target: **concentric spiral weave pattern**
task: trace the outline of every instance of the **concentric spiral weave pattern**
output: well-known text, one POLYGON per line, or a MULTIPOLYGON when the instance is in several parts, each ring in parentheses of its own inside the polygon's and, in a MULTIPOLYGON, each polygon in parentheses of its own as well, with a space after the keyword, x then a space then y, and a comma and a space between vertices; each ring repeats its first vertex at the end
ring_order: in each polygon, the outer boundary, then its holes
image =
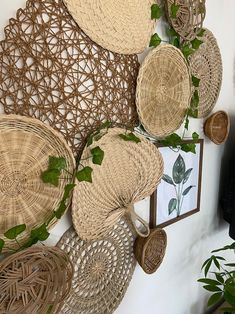
POLYGON ((41 247, 34 247, 14 254, 4 260, 0 265, 0 314, 45 314, 51 306, 51 313, 55 314, 59 313, 64 301, 67 297, 70 291, 73 277, 73 266, 68 257, 64 252, 57 248, 41 247))
POLYGON ((62 237, 57 246, 65 251, 69 256, 75 268, 75 273, 73 279, 71 292, 60 313, 65 314, 111 314, 118 306, 124 296, 132 277, 136 263, 133 252, 133 248, 135 237, 132 229, 126 220, 122 219, 114 226, 112 231, 105 237, 101 239, 88 242, 80 240, 73 228, 69 229, 62 237))
POLYGON ((0 102, 4 107, 6 113, 14 113, 37 118, 51 126, 62 133, 76 155, 82 150, 87 136, 105 121, 110 119, 115 125, 130 126, 135 126, 138 120, 135 104, 135 93, 136 81, 139 65, 136 55, 119 55, 104 49, 94 43, 85 35, 72 18, 61 0, 28 0, 25 9, 18 10, 16 19, 11 19, 5 30, 5 40, 0 43, 0 102))

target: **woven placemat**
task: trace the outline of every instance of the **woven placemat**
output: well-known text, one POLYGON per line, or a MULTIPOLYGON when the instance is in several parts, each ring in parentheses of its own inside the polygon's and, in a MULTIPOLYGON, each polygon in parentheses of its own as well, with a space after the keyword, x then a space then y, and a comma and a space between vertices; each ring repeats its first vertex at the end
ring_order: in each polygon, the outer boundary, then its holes
MULTIPOLYGON (((25 241, 32 229, 40 226, 48 220, 61 201, 64 191, 64 186, 72 181, 63 170, 62 176, 65 180, 60 180, 58 188, 42 182, 41 175, 42 171, 46 170, 48 166, 49 156, 64 157, 67 162, 67 168, 71 173, 75 168, 75 161, 71 151, 67 144, 60 134, 37 119, 22 117, 18 115, 0 115, 0 202, 1 206, 0 213, 0 238, 4 238, 3 234, 9 229, 20 224, 26 224, 27 228, 25 232, 19 237, 19 241, 25 241)), ((14 248, 16 242, 5 239, 7 247, 14 248)))
POLYGON ((137 85, 137 91, 136 95, 137 99, 137 108, 140 120, 145 130, 153 136, 160 138, 169 135, 179 128, 183 121, 186 113, 186 111, 190 104, 191 94, 191 77, 188 65, 183 55, 180 50, 171 45, 161 45, 150 52, 141 66, 139 73, 137 85))
POLYGON ((138 119, 135 104, 135 88, 139 65, 137 55, 118 55, 104 49, 92 42, 89 37, 84 34, 74 21, 61 0, 28 0, 25 9, 18 10, 16 19, 11 19, 9 24, 5 29, 5 40, 0 43, 0 102, 4 107, 6 113, 13 113, 35 117, 47 123, 64 135, 76 155, 82 150, 88 134, 95 130, 103 122, 107 120, 113 121, 114 125, 135 126, 138 119))
POLYGON ((151 20, 151 6, 154 2, 154 0, 144 0, 140 1, 126 0, 107 1, 101 0, 64 0, 64 2, 73 17, 77 23, 90 38, 103 47, 111 51, 123 54, 128 54, 141 53, 148 45, 156 24, 156 20, 151 20))
POLYGON ((202 27, 205 18, 206 12, 205 0, 166 0, 166 9, 168 20, 172 26, 180 36, 182 38, 187 41, 193 40, 202 27), (171 8, 174 4, 180 7, 179 8, 176 17, 172 17, 171 12, 171 8))
POLYGON ((203 43, 196 52, 189 57, 189 62, 192 74, 196 77, 200 79, 198 90, 199 96, 198 117, 206 117, 213 109, 216 104, 220 91, 222 82, 222 78, 223 70, 221 54, 216 39, 212 33, 212 32, 206 29, 202 38, 200 37, 203 43))
POLYGON ((144 231, 138 228, 135 230, 143 236, 147 236, 149 232, 149 227, 141 218, 136 215, 133 208, 133 204, 152 194, 161 179, 163 172, 163 160, 161 155, 156 146, 140 135, 141 142, 138 143, 126 141, 119 137, 119 134, 125 134, 125 130, 118 128, 112 128, 98 141, 93 144, 92 148, 98 145, 104 152, 104 159, 101 166, 92 164, 90 156, 90 147, 85 149, 82 156, 82 163, 84 167, 89 166, 93 168, 92 177, 92 183, 86 182, 82 182, 78 183, 74 190, 72 205, 72 216, 75 229, 80 237, 87 240, 96 239, 106 235, 113 227, 120 217, 126 215, 130 217, 135 226, 137 220, 143 225, 144 231))
POLYGON ((73 266, 66 253, 57 248, 41 247, 34 247, 12 255, 4 260, 0 265, 0 314, 43 314, 48 313, 49 308, 51 309, 50 313, 57 314, 61 313, 60 310, 71 289, 73 274, 73 266))
POLYGON ((134 271, 136 263, 133 252, 133 248, 135 237, 133 232, 127 220, 121 219, 107 236, 101 239, 88 242, 81 240, 77 235, 74 229, 70 228, 62 237, 57 246, 66 252, 74 265, 75 272, 72 284, 72 290, 69 297, 66 301, 60 313, 63 314, 109 314, 113 313, 123 299, 134 271))

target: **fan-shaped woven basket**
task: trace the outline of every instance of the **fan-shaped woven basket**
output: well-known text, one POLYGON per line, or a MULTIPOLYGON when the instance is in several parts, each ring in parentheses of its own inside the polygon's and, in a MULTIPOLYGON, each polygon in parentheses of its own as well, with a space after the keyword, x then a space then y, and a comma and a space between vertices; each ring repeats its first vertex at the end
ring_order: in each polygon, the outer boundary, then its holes
POLYGON ((132 228, 126 220, 121 219, 107 236, 101 239, 88 242, 81 240, 77 235, 73 228, 69 229, 62 237, 57 246, 65 251, 69 256, 74 266, 75 270, 72 285, 72 290, 69 297, 66 301, 60 313, 63 314, 99 314, 103 313, 110 314, 118 307, 125 294, 132 277, 135 268, 136 262, 134 257, 133 248, 135 237, 132 228))
POLYGON ((92 1, 88 0, 64 0, 64 2, 73 17, 78 24, 88 36, 101 46, 116 53, 127 54, 140 53, 148 46, 150 38, 153 32, 156 22, 151 19, 151 5, 155 2, 151 0, 144 0, 140 1, 132 0, 96 0, 92 1))
POLYGON ((227 113, 223 111, 218 111, 209 117, 206 121, 204 125, 204 131, 206 136, 211 139, 211 141, 218 145, 223 144, 227 139, 229 134, 230 128, 230 121, 229 117, 227 113))
POLYGON ((135 226, 137 220, 145 227, 145 231, 135 230, 143 236, 149 235, 149 227, 142 219, 135 214, 133 207, 134 203, 152 194, 161 179, 163 172, 163 159, 157 147, 144 138, 140 136, 141 142, 139 143, 124 141, 118 134, 125 134, 125 130, 119 128, 109 129, 109 132, 98 141, 94 143, 93 147, 98 145, 104 152, 104 159, 102 165, 93 165, 91 159, 87 159, 90 155, 90 147, 85 149, 82 156, 82 162, 83 166, 89 166, 93 168, 92 179, 93 183, 85 182, 78 183, 74 190, 72 205, 72 215, 74 227, 81 238, 89 240, 99 238, 107 234, 113 227, 120 217, 127 215, 131 217, 132 221, 135 226))
MULTIPOLYGON (((0 238, 3 238, 4 232, 13 227, 20 224, 26 224, 27 230, 20 236, 20 240, 25 241, 32 229, 40 226, 47 221, 62 199, 64 188, 71 180, 64 171, 62 175, 64 179, 60 181, 59 186, 55 187, 50 184, 43 183, 41 176, 42 171, 47 170, 48 164, 49 156, 64 157, 67 162, 67 168, 71 173, 75 168, 75 161, 70 149, 60 134, 36 119, 28 118, 17 115, 1 115, 0 118, 0 215, 0 238)), ((5 239, 7 247, 14 247, 16 242, 5 239)))
POLYGON ((0 265, 0 313, 5 314, 46 314, 50 307, 52 314, 59 313, 64 301, 67 297, 71 289, 73 274, 73 266, 66 253, 57 248, 41 247, 34 247, 14 254, 4 260, 0 265))
POLYGON ((172 26, 175 30, 184 40, 189 41, 193 40, 202 27, 205 18, 206 12, 205 0, 167 0, 166 3, 167 15, 168 19, 172 26), (176 18, 172 17, 171 8, 174 4, 180 6, 176 15, 176 18))
POLYGON ((219 95, 221 87, 222 79, 222 71, 223 73, 221 54, 216 40, 212 32, 206 29, 202 38, 200 37, 203 43, 189 58, 189 62, 191 71, 194 76, 200 79, 199 88, 198 86, 199 100, 198 117, 206 117, 213 109, 215 105, 219 95))
POLYGON ((107 120, 112 121, 114 125, 125 126, 136 126, 138 119, 135 104, 135 92, 139 63, 136 55, 118 55, 104 49, 96 44, 87 36, 81 30, 71 17, 62 0, 28 0, 25 9, 18 10, 16 19, 11 19, 9 24, 5 29, 5 40, 0 43, 0 102, 4 107, 5 113, 14 113, 37 118, 51 126, 62 133, 76 155, 82 152, 87 136, 107 120))
POLYGON ((152 135, 159 138, 164 137, 172 133, 179 128, 185 116, 187 108, 189 107, 191 96, 191 77, 187 63, 183 55, 180 50, 171 45, 162 45, 153 50, 149 54, 144 61, 140 69, 137 86, 137 107, 140 120, 146 131, 152 135))

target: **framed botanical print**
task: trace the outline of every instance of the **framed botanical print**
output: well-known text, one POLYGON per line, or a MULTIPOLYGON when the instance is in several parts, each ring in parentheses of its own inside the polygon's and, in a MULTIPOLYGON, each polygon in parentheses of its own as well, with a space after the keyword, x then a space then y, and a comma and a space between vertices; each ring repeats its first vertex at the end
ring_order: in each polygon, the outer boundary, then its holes
MULTIPOLYGON (((168 147, 158 146, 159 150, 163 156, 164 164, 164 174, 162 179, 155 192, 152 194, 150 203, 151 209, 152 220, 156 221, 156 225, 161 228, 176 222, 193 214, 200 210, 201 181, 202 173, 203 147, 203 140, 201 139, 196 143, 195 154, 190 152, 186 153, 180 150, 175 151, 168 147)), ((192 141, 185 141, 185 143, 192 143, 192 141)))

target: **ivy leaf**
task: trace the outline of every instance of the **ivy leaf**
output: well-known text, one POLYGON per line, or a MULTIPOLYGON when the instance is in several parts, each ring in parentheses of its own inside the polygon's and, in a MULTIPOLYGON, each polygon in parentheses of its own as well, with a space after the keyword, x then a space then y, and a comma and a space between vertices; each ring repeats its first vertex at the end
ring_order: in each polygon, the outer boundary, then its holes
POLYGON ((180 5, 176 5, 174 2, 171 6, 171 18, 176 18, 177 16, 178 11, 180 7, 180 5))
POLYGON ((39 241, 44 241, 48 238, 50 234, 47 230, 46 224, 44 224, 39 227, 32 230, 31 229, 31 233, 30 236, 33 242, 33 243, 37 243, 39 241))
POLYGON ((52 310, 53 306, 51 305, 48 309, 46 313, 47 314, 52 314, 52 310))
POLYGON ((177 38, 174 38, 172 43, 176 48, 180 48, 180 42, 179 38, 175 37, 177 38))
POLYGON ((4 240, 0 238, 0 253, 1 253, 5 244, 5 241, 4 240))
POLYGON ((194 187, 196 186, 192 186, 192 185, 188 187, 183 191, 182 195, 183 193, 183 196, 186 196, 190 191, 193 187, 194 187))
POLYGON ((92 173, 93 169, 91 167, 87 166, 88 167, 84 167, 83 169, 76 173, 76 177, 79 182, 83 182, 83 181, 92 183, 92 173))
POLYGON ((103 129, 107 129, 111 127, 112 126, 112 122, 108 120, 106 121, 102 124, 101 125, 98 129, 99 131, 103 129))
POLYGON ((204 33, 205 33, 205 29, 201 29, 198 33, 197 36, 199 37, 203 37, 204 33))
POLYGON ((185 172, 183 181, 184 185, 188 180, 190 176, 193 169, 194 168, 190 168, 185 172))
POLYGON ((174 211, 176 210, 177 204, 177 199, 173 198, 169 201, 168 208, 168 215, 169 215, 174 211))
POLYGON ((159 5, 157 4, 153 4, 151 7, 151 19, 159 19, 162 15, 162 11, 159 5))
POLYGON ((192 75, 192 80, 194 88, 195 87, 199 87, 200 79, 192 75))
POLYGON ((42 171, 41 178, 44 183, 49 183, 57 187, 59 184, 59 179, 61 172, 60 170, 56 169, 49 169, 47 170, 43 172, 42 171))
POLYGON ((189 118, 187 114, 185 121, 184 129, 185 128, 187 130, 188 130, 189 122, 189 118))
POLYGON ((95 164, 101 165, 104 157, 104 151, 98 146, 96 147, 91 150, 92 158, 92 162, 95 164))
POLYGON ((93 135, 89 135, 87 139, 87 144, 86 144, 88 148, 91 144, 92 146, 93 140, 93 135))
POLYGON ((199 117, 198 116, 198 112, 199 98, 198 90, 195 90, 192 98, 191 101, 189 113, 189 115, 195 118, 199 117))
POLYGON ((194 109, 190 108, 188 112, 189 116, 194 118, 198 118, 198 109, 194 109))
POLYGON ((165 138, 166 139, 159 142, 161 143, 165 146, 170 146, 174 148, 176 148, 182 141, 181 137, 178 134, 174 133, 170 135, 165 138))
POLYGON ((192 133, 192 138, 195 144, 199 139, 199 134, 195 132, 192 133))
POLYGON ((193 49, 197 50, 203 42, 203 41, 200 40, 196 38, 195 39, 191 41, 192 47, 193 49))
POLYGON ((157 33, 156 33, 152 35, 150 42, 149 47, 156 47, 160 45, 162 40, 161 39, 157 33))
POLYGON ((171 177, 165 174, 164 174, 162 178, 163 180, 169 184, 174 185, 175 187, 175 185, 171 177))
POLYGON ((66 159, 63 157, 59 157, 49 156, 49 164, 48 169, 54 169, 52 170, 56 169, 60 171, 66 168, 66 159))
POLYGON ((4 236, 8 239, 13 240, 17 238, 17 236, 24 232, 26 229, 26 225, 24 224, 20 224, 22 225, 18 225, 10 229, 4 233, 4 236))
POLYGON ((69 198, 71 191, 75 188, 76 184, 67 184, 64 189, 63 200, 67 200, 65 199, 69 198))
POLYGON ((196 154, 196 145, 192 143, 184 143, 186 144, 181 144, 181 150, 187 153, 190 152, 196 154))
POLYGON ((188 46, 190 45, 186 45, 182 47, 181 50, 186 59, 188 59, 188 57, 195 51, 193 49, 188 46))
POLYGON ((179 36, 177 32, 176 32, 174 28, 170 27, 166 30, 167 35, 170 37, 175 37, 179 38, 179 36))
POLYGON ((64 200, 63 199, 60 203, 60 204, 57 210, 55 211, 55 215, 57 219, 61 219, 61 218, 65 212, 67 208, 67 207, 64 200))
POLYGON ((209 299, 207 304, 208 306, 209 307, 213 305, 218 302, 221 298, 222 296, 222 292, 218 292, 220 293, 216 293, 212 295, 209 299))
POLYGON ((119 134, 119 137, 123 139, 125 141, 131 141, 137 143, 141 142, 141 140, 133 133, 131 132, 127 134, 119 134))

